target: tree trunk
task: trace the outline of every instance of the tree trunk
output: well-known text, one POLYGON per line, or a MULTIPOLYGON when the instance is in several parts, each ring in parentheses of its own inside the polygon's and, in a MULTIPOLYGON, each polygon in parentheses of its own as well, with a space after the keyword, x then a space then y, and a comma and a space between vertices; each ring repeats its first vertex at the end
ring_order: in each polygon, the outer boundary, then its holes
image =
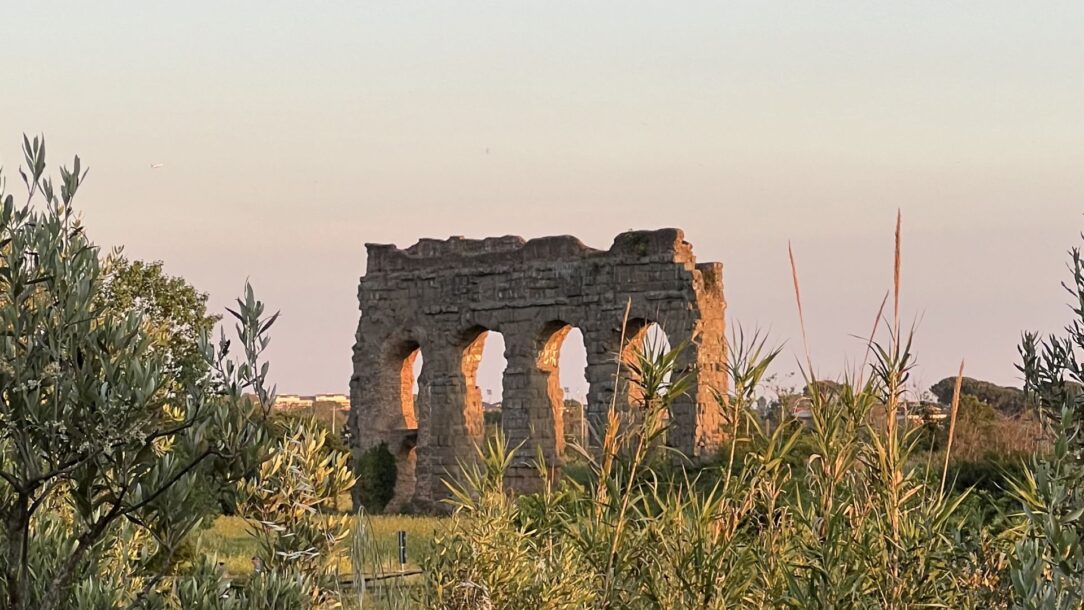
POLYGON ((6 524, 7 536, 9 545, 7 555, 6 576, 8 587, 8 607, 12 610, 24 610, 28 602, 26 593, 27 585, 27 554, 29 522, 29 497, 25 494, 16 492, 16 498, 10 507, 6 524))

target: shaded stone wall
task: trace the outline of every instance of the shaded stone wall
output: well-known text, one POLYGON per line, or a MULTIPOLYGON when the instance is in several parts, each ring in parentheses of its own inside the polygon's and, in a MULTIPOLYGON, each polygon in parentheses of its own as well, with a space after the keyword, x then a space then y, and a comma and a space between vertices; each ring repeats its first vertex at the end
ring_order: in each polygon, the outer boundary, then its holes
POLYGON ((697 263, 680 229, 620 233, 608 251, 591 249, 569 235, 525 240, 512 236, 482 239, 423 240, 404 250, 391 245, 368 244, 367 270, 359 285, 360 321, 354 346, 350 426, 356 452, 385 442, 398 459, 399 483, 391 509, 410 503, 429 510, 447 494, 441 479, 458 476, 458 464, 475 460, 474 446, 484 440, 481 396, 475 377, 486 332, 499 331, 506 341, 502 425, 510 446, 525 443, 507 481, 514 488, 531 489, 538 485, 538 473, 528 464, 539 450, 554 471, 560 468, 564 442, 563 397, 556 363, 563 339, 574 325, 582 332, 587 353, 588 425, 600 435, 613 394, 626 392, 615 384, 617 359, 651 322, 661 326, 672 345, 689 341, 679 366, 696 372, 696 384, 672 406, 669 443, 693 458, 710 455, 722 440, 721 415, 711 389, 726 390, 722 266, 718 263, 697 263), (411 364, 419 351, 423 356, 418 395, 413 397, 411 364), (625 345, 620 345, 626 306, 631 302, 625 345))

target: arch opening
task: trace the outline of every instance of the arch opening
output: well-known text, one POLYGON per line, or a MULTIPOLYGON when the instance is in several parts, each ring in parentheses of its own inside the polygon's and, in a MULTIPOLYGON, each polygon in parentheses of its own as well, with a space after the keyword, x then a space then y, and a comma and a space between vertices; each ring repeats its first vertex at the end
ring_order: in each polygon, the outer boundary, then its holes
POLYGON ((622 352, 623 365, 626 369, 628 380, 627 396, 629 406, 642 405, 647 390, 659 396, 663 396, 669 391, 673 370, 658 371, 649 366, 650 363, 658 363, 662 357, 668 354, 672 348, 667 334, 659 323, 649 320, 638 319, 629 322, 626 342, 622 352))
POLYGON ((567 326, 557 348, 556 358, 554 362, 555 375, 561 394, 557 403, 561 409, 563 421, 561 431, 566 449, 561 457, 571 457, 567 448, 570 443, 586 449, 589 441, 588 418, 587 419, 589 382, 587 378, 587 351, 584 336, 581 330, 574 326, 567 326))
POLYGON ((420 347, 414 345, 412 350, 402 361, 400 372, 400 405, 405 429, 417 429, 418 422, 417 415, 417 406, 420 392, 419 381, 424 359, 420 347))
POLYGON ((545 326, 541 334, 536 365, 545 377, 545 397, 549 404, 549 418, 553 425, 553 430, 538 431, 543 438, 553 438, 555 457, 562 461, 568 455, 566 448, 570 442, 585 448, 588 442, 587 409, 586 401, 588 386, 586 375, 586 349, 582 330, 561 321, 554 321, 545 326))
POLYGON ((396 470, 395 484, 390 500, 384 508, 390 512, 397 512, 409 504, 414 496, 417 483, 417 450, 419 419, 418 415, 419 389, 419 376, 423 360, 421 347, 417 342, 407 341, 391 351, 389 365, 397 374, 398 396, 398 416, 388 447, 395 460, 396 470))
MULTIPOLYGON (((651 321, 644 329, 641 347, 642 351, 653 361, 657 361, 671 351, 672 347, 668 337, 660 324, 651 321)), ((668 389, 672 374, 672 371, 668 370, 662 374, 662 386, 660 389, 661 393, 665 393, 668 389)))
POLYGON ((469 428, 477 427, 477 434, 474 438, 481 443, 495 435, 501 428, 503 395, 503 376, 507 365, 504 336, 499 332, 477 327, 467 335, 473 335, 464 349, 462 364, 466 395, 464 407, 469 428))

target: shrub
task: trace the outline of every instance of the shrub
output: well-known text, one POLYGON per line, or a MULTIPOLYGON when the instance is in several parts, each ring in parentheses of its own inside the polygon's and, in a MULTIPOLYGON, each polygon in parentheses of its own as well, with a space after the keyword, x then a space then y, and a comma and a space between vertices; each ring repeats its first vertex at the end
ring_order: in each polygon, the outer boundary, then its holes
POLYGON ((1084 263, 1079 248, 1071 250, 1073 280, 1065 285, 1073 297, 1072 309, 1074 317, 1065 337, 1051 336, 1043 341, 1034 333, 1025 333, 1020 349, 1022 360, 1020 367, 1025 376, 1025 388, 1050 423, 1053 434, 1052 452, 1032 459, 1031 467, 1013 486, 1013 491, 1025 509, 1024 536, 1017 544, 1010 575, 1020 608, 1079 608, 1084 606, 1084 500, 1084 420, 1081 416, 1084 400, 1078 384, 1084 382, 1084 365, 1077 358, 1084 345, 1084 263))
POLYGON ((1027 461, 1033 456, 1029 455, 1010 455, 996 457, 988 456, 976 461, 966 460, 952 461, 948 471, 948 484, 958 491, 964 491, 970 489, 987 493, 991 497, 1004 497, 1011 489, 1011 482, 1020 479, 1027 471, 1027 461))
POLYGON ((382 443, 363 452, 357 463, 358 473, 357 483, 362 504, 366 511, 373 513, 382 512, 394 496, 395 487, 397 479, 397 469, 395 457, 389 450, 386 443, 382 443))
POLYGON ((271 576, 289 577, 298 582, 304 579, 313 579, 299 591, 309 599, 314 607, 333 606, 335 598, 331 588, 320 582, 319 577, 326 575, 337 555, 336 550, 349 533, 350 519, 348 515, 332 514, 337 498, 351 488, 355 482, 349 466, 349 454, 329 450, 326 446, 327 432, 312 425, 300 425, 288 430, 276 443, 254 478, 243 482, 241 488, 246 497, 242 513, 251 522, 251 530, 258 543, 257 555, 263 567, 258 574, 266 580, 250 583, 249 594, 270 582, 271 576))
POLYGON ((988 460, 1009 461, 1021 457, 1027 457, 1044 452, 1048 449, 1049 443, 1040 423, 1037 410, 1033 408, 1008 415, 974 397, 962 395, 959 402, 958 421, 953 448, 954 460, 979 462, 988 460))

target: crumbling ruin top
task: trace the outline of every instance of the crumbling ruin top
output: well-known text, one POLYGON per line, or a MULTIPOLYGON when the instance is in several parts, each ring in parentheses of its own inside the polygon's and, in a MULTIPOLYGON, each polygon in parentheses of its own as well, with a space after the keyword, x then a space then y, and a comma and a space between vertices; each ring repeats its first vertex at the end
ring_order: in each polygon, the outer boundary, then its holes
POLYGON ((691 245, 685 241, 682 230, 673 228, 650 231, 631 231, 618 235, 609 250, 600 250, 588 247, 575 237, 567 235, 536 238, 527 241, 517 235, 470 240, 456 235, 446 240, 422 239, 405 250, 388 244, 366 244, 368 254, 367 273, 407 271, 458 267, 467 264, 474 266, 484 266, 491 263, 530 264, 604 257, 632 262, 694 262, 691 245))

